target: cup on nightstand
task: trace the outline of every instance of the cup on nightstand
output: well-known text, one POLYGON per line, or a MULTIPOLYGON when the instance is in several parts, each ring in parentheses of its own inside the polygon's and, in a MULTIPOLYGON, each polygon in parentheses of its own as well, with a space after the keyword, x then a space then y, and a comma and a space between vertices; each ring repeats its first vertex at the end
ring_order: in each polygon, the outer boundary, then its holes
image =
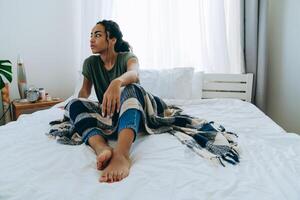
POLYGON ((39 88, 39 98, 41 101, 45 101, 46 99, 46 92, 44 88, 39 88))

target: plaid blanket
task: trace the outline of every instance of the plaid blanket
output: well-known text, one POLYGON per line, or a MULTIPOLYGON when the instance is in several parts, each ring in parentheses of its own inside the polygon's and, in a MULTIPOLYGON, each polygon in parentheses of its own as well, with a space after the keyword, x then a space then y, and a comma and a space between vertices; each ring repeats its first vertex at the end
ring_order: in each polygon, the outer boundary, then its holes
POLYGON ((139 84, 132 84, 123 88, 121 98, 121 108, 118 117, 108 118, 101 116, 101 105, 98 107, 98 103, 90 101, 86 99, 73 99, 64 107, 65 111, 63 119, 50 122, 51 127, 47 135, 55 137, 59 143, 71 145, 77 145, 82 144, 82 134, 77 134, 89 130, 82 130, 84 127, 84 119, 89 118, 95 120, 95 126, 105 134, 113 134, 117 129, 119 116, 127 110, 133 108, 140 110, 142 114, 143 126, 144 133, 152 134, 169 133, 173 135, 183 144, 202 157, 218 163, 225 167, 225 163, 236 164, 239 162, 238 146, 236 140, 238 136, 234 133, 226 131, 224 127, 213 122, 209 122, 205 120, 190 116, 182 113, 182 109, 172 105, 168 105, 161 99, 147 92, 139 84), (75 120, 70 119, 70 106, 79 100, 86 106, 88 112, 77 115, 75 120), (134 87, 138 88, 143 94, 145 104, 144 107, 138 102, 134 87))

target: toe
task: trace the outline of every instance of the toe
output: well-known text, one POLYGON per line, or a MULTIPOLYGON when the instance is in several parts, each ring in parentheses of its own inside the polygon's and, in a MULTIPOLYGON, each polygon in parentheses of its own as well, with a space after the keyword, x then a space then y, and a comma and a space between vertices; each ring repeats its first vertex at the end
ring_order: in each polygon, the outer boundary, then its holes
POLYGON ((114 183, 113 177, 113 173, 111 171, 108 175, 108 182, 112 183, 113 181, 114 183))
POLYGON ((97 169, 100 170, 101 170, 101 169, 103 165, 104 159, 105 161, 105 156, 101 155, 100 154, 97 158, 97 169))
POLYGON ((99 180, 101 182, 106 182, 107 181, 107 177, 103 175, 102 175, 99 180))
POLYGON ((118 171, 115 171, 113 174, 113 178, 114 182, 120 181, 119 180, 118 175, 118 171))
POLYGON ((98 169, 101 170, 105 169, 106 165, 107 167, 108 161, 107 159, 106 161, 102 162, 101 167, 98 169))
POLYGON ((106 172, 103 172, 99 180, 101 182, 107 182, 108 178, 108 176, 106 172))
POLYGON ((101 162, 97 161, 97 169, 100 170, 101 170, 101 166, 102 166, 101 162))
POLYGON ((121 181, 123 178, 123 173, 121 172, 119 172, 117 176, 118 181, 121 181))
POLYGON ((111 153, 109 152, 104 152, 98 156, 97 159, 97 168, 98 170, 102 170, 106 167, 109 162, 111 157, 111 153))

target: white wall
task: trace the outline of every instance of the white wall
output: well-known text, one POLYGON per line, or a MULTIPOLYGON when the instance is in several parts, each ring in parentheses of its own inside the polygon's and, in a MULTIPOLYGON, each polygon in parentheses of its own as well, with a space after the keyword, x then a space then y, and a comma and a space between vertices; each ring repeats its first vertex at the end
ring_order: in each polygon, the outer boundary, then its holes
POLYGON ((268 85, 267 114, 287 131, 300 133, 300 52, 300 0, 269 0, 269 25, 268 29, 269 45, 269 80, 268 85))
POLYGON ((26 71, 28 84, 38 87, 44 87, 49 94, 54 97, 58 97, 67 98, 72 94, 75 86, 76 74, 75 68, 79 69, 80 61, 79 57, 80 53, 80 41, 78 40, 80 32, 80 13, 76 11, 80 10, 80 0, 0 0, 1 17, 0 18, 0 59, 8 59, 12 61, 14 65, 13 74, 13 82, 10 86, 11 91, 11 99, 19 98, 17 86, 17 76, 16 67, 17 55, 20 54, 24 60, 26 71))

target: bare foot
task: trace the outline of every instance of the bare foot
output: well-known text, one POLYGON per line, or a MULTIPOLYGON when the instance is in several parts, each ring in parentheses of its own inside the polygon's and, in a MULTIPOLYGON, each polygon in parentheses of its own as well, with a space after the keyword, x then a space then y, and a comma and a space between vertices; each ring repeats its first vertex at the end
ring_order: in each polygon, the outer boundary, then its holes
POLYGON ((106 182, 110 183, 119 181, 123 179, 129 175, 129 171, 131 162, 130 158, 122 153, 120 153, 115 151, 114 150, 113 155, 109 164, 102 173, 102 174, 99 180, 101 182, 106 182))
POLYGON ((103 170, 108 164, 112 156, 112 148, 110 147, 106 147, 101 149, 100 149, 96 151, 97 157, 97 169, 99 170, 103 170))

